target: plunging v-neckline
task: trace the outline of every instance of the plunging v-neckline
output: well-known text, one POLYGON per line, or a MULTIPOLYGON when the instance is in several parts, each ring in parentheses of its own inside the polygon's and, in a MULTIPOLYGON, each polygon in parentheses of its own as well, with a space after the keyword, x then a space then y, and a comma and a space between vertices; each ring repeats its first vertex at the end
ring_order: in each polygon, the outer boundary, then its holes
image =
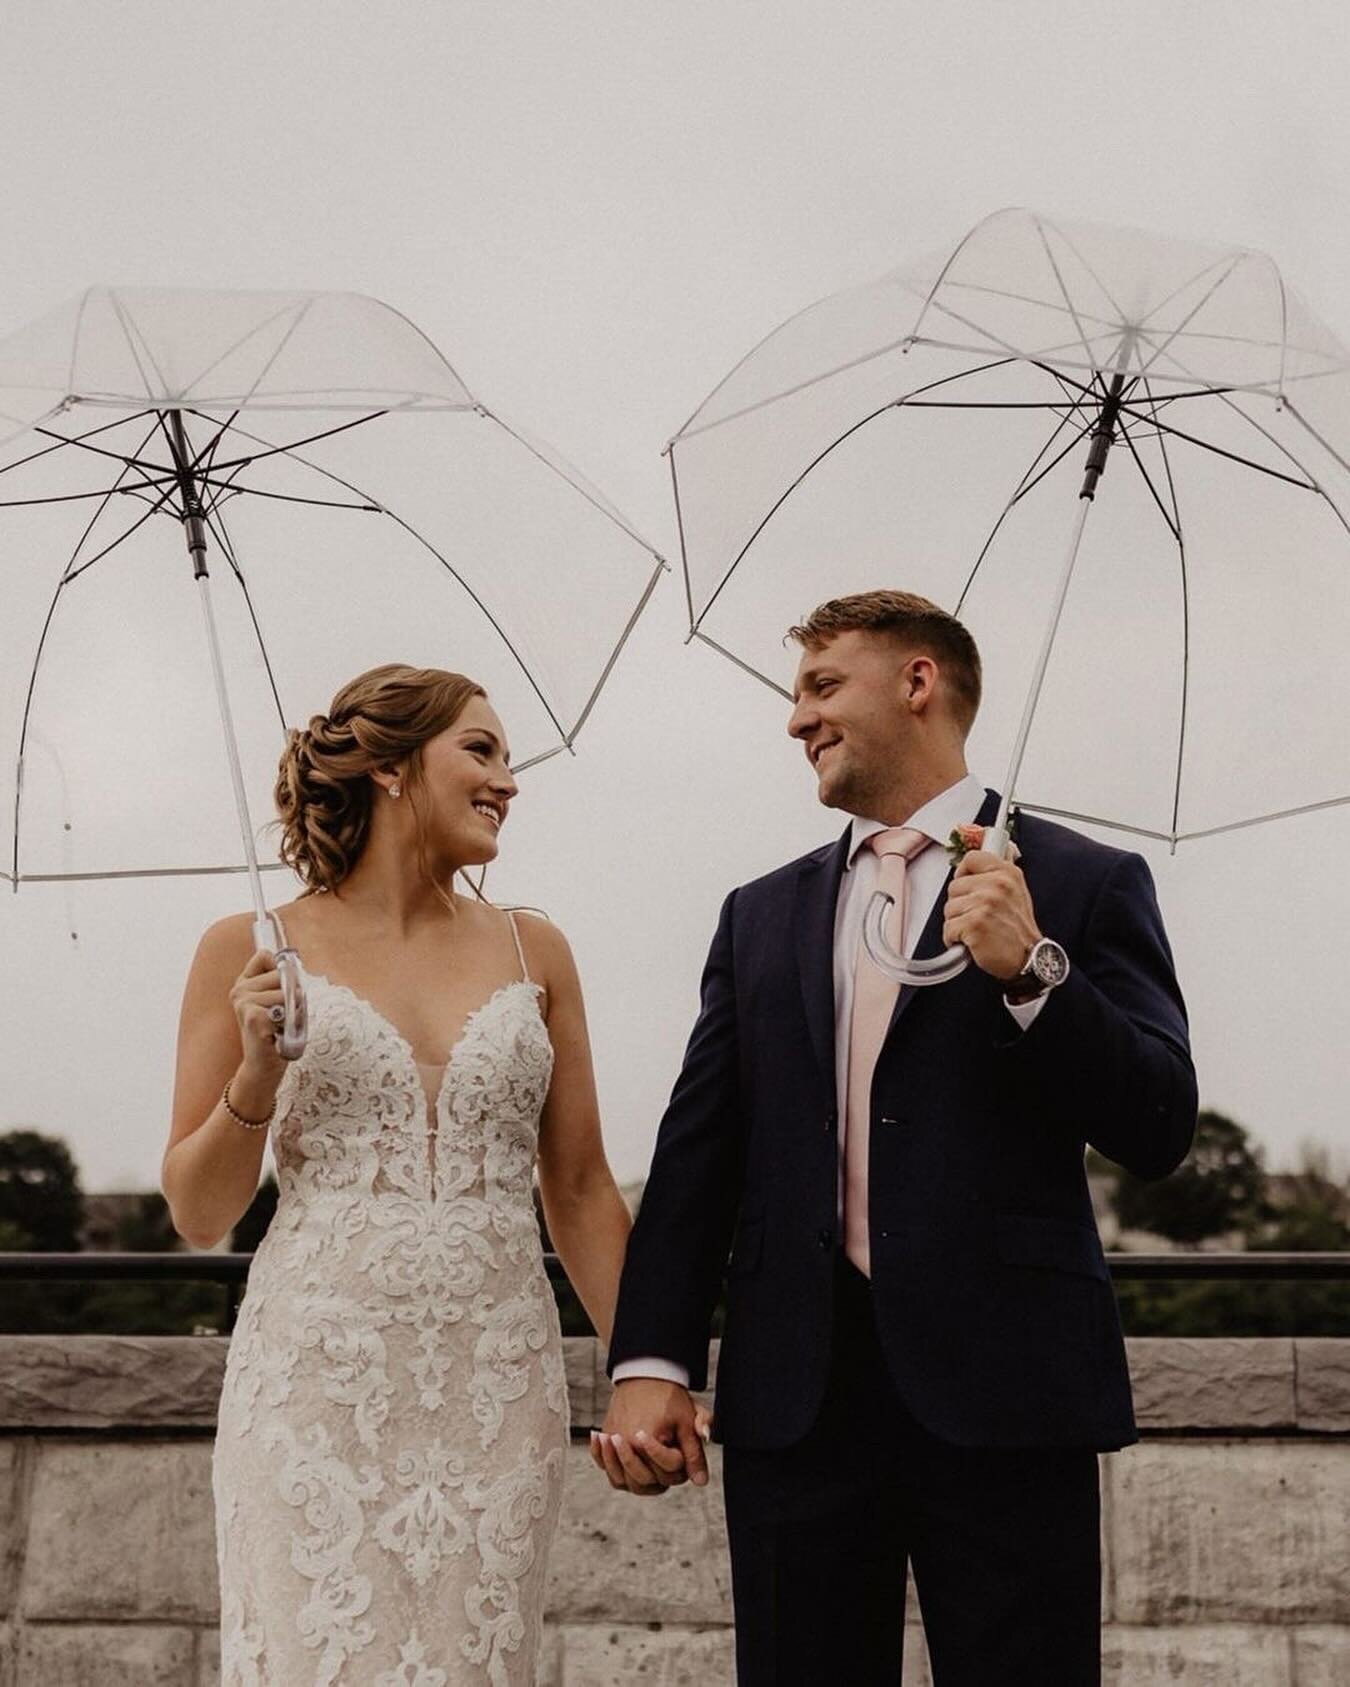
POLYGON ((415 1071, 422 1065, 441 1068, 441 1083, 436 1096, 437 1103, 458 1053, 472 1032, 476 1023, 506 991, 523 988, 533 992, 536 1005, 542 988, 537 982, 526 978, 507 980, 500 985, 466 1017, 443 1062, 419 1062, 410 1042, 395 1024, 375 1006, 373 1002, 346 984, 332 979, 323 974, 310 972, 301 961, 300 972, 311 983, 319 983, 345 996, 367 1012, 395 1041, 415 1071))

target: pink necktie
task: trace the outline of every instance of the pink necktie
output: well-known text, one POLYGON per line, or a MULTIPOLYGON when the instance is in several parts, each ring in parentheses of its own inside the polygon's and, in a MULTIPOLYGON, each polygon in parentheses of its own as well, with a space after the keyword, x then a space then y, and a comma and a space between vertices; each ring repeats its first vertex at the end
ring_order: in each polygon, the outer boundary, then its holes
MULTIPOLYGON (((900 987, 873 965, 860 938, 855 964, 847 1086, 846 1127, 844 1151, 844 1252, 859 1270, 870 1276, 868 1221, 868 1168, 872 1078, 900 987)), ((932 841, 925 833, 897 826, 873 835, 865 843, 880 857, 877 887, 895 899, 887 920, 886 933, 893 948, 902 951, 905 931, 907 864, 932 841)))

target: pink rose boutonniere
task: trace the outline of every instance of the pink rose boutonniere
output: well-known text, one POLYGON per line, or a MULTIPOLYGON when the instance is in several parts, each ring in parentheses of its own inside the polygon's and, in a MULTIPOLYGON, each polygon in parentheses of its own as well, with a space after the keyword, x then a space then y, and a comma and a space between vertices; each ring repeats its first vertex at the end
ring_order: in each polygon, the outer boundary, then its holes
MULTIPOLYGON (((953 827, 945 846, 953 868, 958 866, 967 853, 982 849, 988 828, 979 824, 970 823, 953 827)), ((1015 841, 1010 838, 1008 860, 1015 863, 1020 859, 1020 852, 1015 841)))

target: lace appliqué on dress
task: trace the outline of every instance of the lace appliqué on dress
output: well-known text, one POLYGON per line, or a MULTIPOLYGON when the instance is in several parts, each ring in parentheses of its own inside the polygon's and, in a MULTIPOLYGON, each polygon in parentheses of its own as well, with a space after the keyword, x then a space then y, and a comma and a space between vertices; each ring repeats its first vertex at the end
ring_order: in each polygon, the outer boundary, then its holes
POLYGON ((542 1617, 543 1570, 561 1499, 567 1414, 560 1331, 543 1264, 532 1191, 539 1121, 552 1072, 552 1049, 538 1007, 538 987, 523 979, 501 987, 466 1023, 435 1096, 433 1130, 412 1050, 372 1007, 343 986, 308 975, 310 1045, 284 1077, 273 1132, 280 1195, 276 1217, 256 1255, 227 1366, 215 1463, 222 1590, 222 1687, 440 1687, 531 1682, 542 1617))

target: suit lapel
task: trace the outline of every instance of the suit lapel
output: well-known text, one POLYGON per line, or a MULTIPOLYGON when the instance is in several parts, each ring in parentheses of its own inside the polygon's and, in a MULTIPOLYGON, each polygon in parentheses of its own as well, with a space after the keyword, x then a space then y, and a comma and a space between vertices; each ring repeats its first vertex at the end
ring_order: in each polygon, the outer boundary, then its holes
POLYGON ((832 850, 820 852, 804 861, 798 875, 795 911, 795 933, 800 982, 810 1037, 829 1095, 836 1099, 834 974, 833 969, 834 934, 839 886, 848 859, 851 826, 832 850))
MULTIPOLYGON (((942 933, 946 900, 954 869, 947 874, 914 949, 913 959, 933 958, 943 952, 942 933)), ((900 988, 887 1031, 888 1040, 919 988, 942 991, 946 985, 939 985, 918 987, 906 985, 900 988)), ((999 793, 986 789, 984 800, 977 814, 975 823, 986 826, 992 825, 997 816, 999 793)))

